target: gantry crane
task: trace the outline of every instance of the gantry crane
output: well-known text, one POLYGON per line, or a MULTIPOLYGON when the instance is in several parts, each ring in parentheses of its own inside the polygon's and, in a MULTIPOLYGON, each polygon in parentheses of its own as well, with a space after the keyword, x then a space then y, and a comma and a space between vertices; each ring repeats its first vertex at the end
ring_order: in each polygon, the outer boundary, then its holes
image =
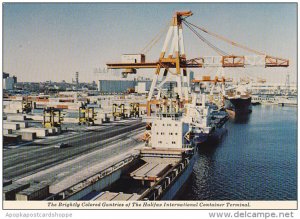
POLYGON ((113 106, 112 110, 112 114, 115 120, 117 117, 123 119, 126 117, 125 114, 125 106, 124 104, 120 104, 120 105, 114 103, 113 106))
POLYGON ((201 89, 200 85, 203 84, 207 84, 208 87, 210 83, 213 86, 210 88, 210 92, 208 96, 208 100, 212 103, 214 103, 219 107, 217 108, 222 108, 223 106, 223 97, 225 94, 225 82, 227 81, 224 76, 221 77, 215 76, 215 78, 211 78, 210 76, 203 76, 202 79, 194 79, 191 81, 194 85, 195 86, 199 86, 199 89, 201 89), (214 92, 216 88, 220 89, 219 90, 217 99, 214 98, 216 98, 214 94, 214 92), (219 87, 217 87, 217 84, 221 86, 219 87))
POLYGON ((22 99, 22 113, 26 113, 24 114, 31 112, 33 104, 32 105, 32 100, 29 100, 28 96, 24 97, 22 99))
POLYGON ((116 63, 107 63, 108 69, 123 69, 123 74, 136 73, 136 69, 155 68, 155 73, 147 100, 147 115, 150 115, 151 111, 151 105, 153 104, 157 105, 161 99, 161 88, 167 81, 176 80, 177 84, 177 91, 181 102, 185 103, 189 101, 189 94, 188 89, 190 86, 187 74, 187 68, 202 68, 209 67, 228 68, 254 66, 271 67, 289 67, 289 60, 272 56, 266 54, 249 48, 238 43, 232 41, 224 37, 186 21, 186 18, 192 16, 192 11, 182 11, 180 12, 176 12, 172 18, 158 61, 152 62, 116 63), (183 24, 185 24, 198 38, 209 46, 219 54, 219 56, 200 57, 187 60, 184 47, 183 30, 183 24), (198 32, 199 30, 203 32, 219 39, 232 45, 256 54, 251 56, 231 55, 223 51, 208 41, 198 32), (158 84, 158 79, 161 69, 164 69, 162 79, 158 84), (158 91, 156 98, 153 98, 155 87, 158 91))
POLYGON ((97 115, 98 114, 94 112, 94 107, 88 107, 88 104, 89 102, 82 104, 80 108, 79 106, 79 121, 78 123, 79 125, 84 124, 89 125, 87 126, 93 125, 95 124, 95 120, 98 120, 95 118, 97 115))
POLYGON ((61 110, 53 107, 47 107, 43 109, 43 127, 46 128, 52 128, 57 127, 61 128, 62 120, 63 122, 63 117, 61 115, 61 110))

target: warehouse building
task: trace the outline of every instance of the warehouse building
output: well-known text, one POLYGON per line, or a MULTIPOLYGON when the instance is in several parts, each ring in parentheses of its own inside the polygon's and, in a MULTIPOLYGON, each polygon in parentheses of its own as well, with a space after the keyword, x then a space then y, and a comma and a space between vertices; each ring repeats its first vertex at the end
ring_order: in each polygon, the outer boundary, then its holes
POLYGON ((125 93, 129 91, 130 90, 132 90, 138 93, 147 93, 150 89, 151 85, 151 81, 149 80, 142 80, 144 81, 138 80, 128 80, 122 79, 124 80, 99 80, 98 83, 98 91, 105 94, 114 93, 125 93))
MULTIPOLYGON (((102 79, 98 81, 98 91, 104 94, 122 93, 126 93, 130 90, 132 90, 137 93, 142 94, 148 93, 150 89, 152 81, 148 78, 138 77, 139 78, 131 79, 102 79)), ((190 81, 190 84, 194 77, 194 72, 190 71, 188 74, 188 81, 190 81)), ((166 83, 167 84, 163 87, 167 89, 170 83, 166 83)), ((142 60, 138 60, 139 62, 142 60)), ((176 81, 175 84, 176 86, 176 81)))

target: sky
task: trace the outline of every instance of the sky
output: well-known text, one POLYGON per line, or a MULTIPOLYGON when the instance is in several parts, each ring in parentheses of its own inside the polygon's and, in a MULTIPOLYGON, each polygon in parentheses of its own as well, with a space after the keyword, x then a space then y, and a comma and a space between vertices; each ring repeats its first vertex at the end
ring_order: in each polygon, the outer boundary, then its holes
MULTIPOLYGON (((186 20, 190 22, 226 37, 234 41, 270 55, 290 59, 290 68, 270 68, 226 69, 224 74, 232 76, 245 76, 249 75, 254 78, 261 77, 271 82, 285 82, 286 76, 289 72, 291 82, 296 81, 297 73, 297 7, 296 3, 183 3, 47 3, 3 3, 3 71, 18 77, 18 81, 40 82, 49 80, 70 82, 75 76, 75 72, 79 71, 79 82, 86 82, 96 81, 101 77, 121 76, 117 73, 98 74, 94 73, 95 68, 104 68, 108 62, 119 62, 123 53, 140 53, 147 44, 164 27, 169 23, 175 11, 192 10, 193 15, 186 20)), ((201 41, 187 28, 183 27, 186 54, 188 59, 203 56, 217 55, 214 51, 201 41)), ((234 48, 215 38, 202 34, 211 42, 230 54, 243 55, 254 55, 246 51, 234 48)), ((154 61, 158 60, 164 37, 146 54, 146 61, 154 61)), ((195 69, 196 76, 209 73, 214 74, 215 69, 195 69)), ((152 78, 154 70, 150 69, 137 74, 152 78)))

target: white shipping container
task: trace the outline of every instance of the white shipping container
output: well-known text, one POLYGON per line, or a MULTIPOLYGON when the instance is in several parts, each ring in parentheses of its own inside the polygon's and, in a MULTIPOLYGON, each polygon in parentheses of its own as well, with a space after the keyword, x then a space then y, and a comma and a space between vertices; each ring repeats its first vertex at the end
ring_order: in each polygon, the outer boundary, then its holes
POLYGON ((3 129, 3 133, 4 135, 11 134, 12 134, 12 129, 3 129))
POLYGON ((78 123, 79 122, 78 118, 64 118, 64 121, 62 122, 67 123, 78 123))
POLYGON ((138 82, 137 86, 136 87, 136 92, 139 93, 146 93, 146 83, 144 82, 138 82))
POLYGON ((32 132, 22 132, 18 133, 21 134, 23 142, 24 141, 33 141, 36 137, 36 133, 32 132))
POLYGON ((26 119, 26 115, 20 114, 22 115, 12 115, 8 114, 7 116, 7 120, 12 121, 24 121, 26 119))
POLYGON ((121 62, 124 63, 144 63, 145 61, 145 55, 143 54, 123 54, 121 58, 121 62))
POLYGON ((44 128, 28 128, 26 129, 22 129, 21 132, 32 132, 36 133, 36 136, 39 137, 45 137, 49 135, 48 129, 44 128))
POLYGON ((55 135, 56 133, 56 132, 55 128, 48 128, 48 133, 52 135, 55 135))
POLYGON ((11 123, 6 123, 4 122, 3 124, 3 128, 6 129, 19 130, 20 129, 20 125, 19 124, 11 123))
POLYGON ((27 128, 28 126, 28 122, 27 121, 25 122, 17 122, 5 121, 2 123, 7 124, 18 124, 20 128, 27 128))
POLYGON ((15 113, 16 114, 21 112, 21 110, 15 109, 4 109, 3 112, 6 113, 15 113))
POLYGON ((36 121, 42 121, 43 120, 43 116, 41 115, 29 115, 26 117, 36 121))

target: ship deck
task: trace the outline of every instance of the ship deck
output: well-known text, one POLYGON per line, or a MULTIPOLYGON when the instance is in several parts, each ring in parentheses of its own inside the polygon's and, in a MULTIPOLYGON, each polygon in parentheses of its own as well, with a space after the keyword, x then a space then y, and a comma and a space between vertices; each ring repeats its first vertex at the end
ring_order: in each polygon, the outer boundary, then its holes
POLYGON ((130 201, 139 200, 137 199, 141 196, 135 193, 131 194, 128 194, 120 192, 119 193, 106 191, 106 192, 101 193, 96 197, 92 200, 97 201, 130 201))
POLYGON ((145 163, 144 165, 130 173, 130 176, 138 180, 157 180, 169 169, 170 165, 171 164, 163 163, 145 163))

